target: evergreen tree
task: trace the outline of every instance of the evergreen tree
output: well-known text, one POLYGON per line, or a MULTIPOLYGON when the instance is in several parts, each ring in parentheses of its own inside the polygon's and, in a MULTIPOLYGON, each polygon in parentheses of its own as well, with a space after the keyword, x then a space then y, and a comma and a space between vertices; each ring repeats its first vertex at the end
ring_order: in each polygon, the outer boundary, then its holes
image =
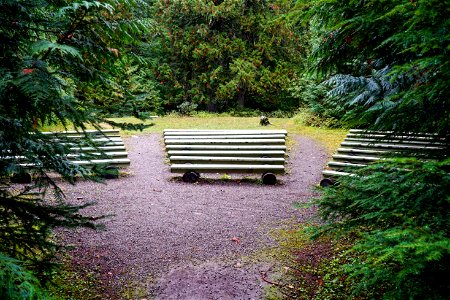
POLYGON ((419 132, 436 132, 446 135, 450 134, 450 101, 448 85, 450 78, 450 56, 449 52, 450 28, 449 14, 450 8, 447 2, 434 0, 359 1, 354 0, 338 1, 300 1, 304 13, 305 5, 309 8, 304 15, 309 18, 311 26, 318 38, 312 59, 315 69, 325 78, 332 76, 326 83, 335 88, 328 94, 341 100, 340 105, 346 108, 346 119, 352 125, 388 130, 419 132))
POLYGON ((340 185, 325 190, 323 196, 316 202, 319 208, 319 213, 326 221, 321 228, 321 235, 345 238, 351 237, 355 244, 346 254, 345 263, 342 267, 349 276, 348 281, 352 286, 352 298, 358 295, 371 294, 380 299, 447 299, 450 288, 447 279, 450 274, 450 236, 448 230, 450 219, 450 204, 448 192, 450 188, 450 159, 439 161, 421 161, 415 158, 402 158, 387 161, 370 166, 357 172, 358 176, 348 176, 340 179, 340 185))
MULTIPOLYGON (((137 45, 139 37, 145 33, 145 27, 133 18, 133 9, 140 1, 122 0, 97 1, 47 0, 0 0, 0 249, 2 262, 9 266, 14 265, 17 259, 23 261, 25 266, 43 281, 52 266, 51 259, 59 247, 52 237, 53 228, 62 226, 69 227, 84 226, 96 228, 95 219, 82 216, 79 211, 88 205, 74 206, 66 203, 62 192, 48 174, 55 172, 73 184, 77 176, 93 178, 84 168, 70 163, 65 157, 67 146, 41 133, 38 129, 40 125, 58 123, 84 130, 87 123, 97 127, 100 120, 96 114, 94 101, 89 98, 89 85, 100 83, 105 87, 115 86, 112 76, 118 57, 137 45), (12 186, 8 177, 13 173, 23 173, 25 162, 33 165, 33 183, 29 185, 12 186)), ((5 292, 3 284, 14 280, 0 282, 0 295, 5 292)))
POLYGON ((450 7, 446 1, 424 0, 365 1, 353 0, 299 1, 301 14, 308 20, 318 40, 310 44, 315 45, 312 58, 313 70, 332 88, 328 93, 330 103, 342 106, 346 111, 344 119, 352 125, 378 130, 392 130, 396 132, 429 132, 442 134, 447 150, 439 157, 385 159, 374 165, 356 171, 357 175, 339 178, 339 184, 324 191, 324 195, 316 201, 319 213, 326 222, 320 227, 320 234, 341 240, 344 245, 351 241, 354 245, 341 261, 349 262, 341 269, 349 276, 346 281, 352 288, 351 298, 372 295, 376 298, 391 299, 445 299, 449 291, 449 284, 443 279, 449 276, 450 240, 448 232, 449 212, 449 165, 448 154, 450 130, 450 95, 447 87, 450 80, 450 24, 449 17, 450 7))
POLYGON ((154 5, 155 17, 162 28, 156 47, 161 51, 154 67, 158 79, 162 87, 162 94, 168 109, 173 108, 185 102, 198 105, 199 109, 207 109, 213 111, 224 110, 235 107, 247 107, 267 110, 296 108, 298 104, 286 93, 286 87, 295 75, 295 63, 299 60, 300 43, 293 29, 282 16, 289 8, 290 3, 281 1, 252 1, 236 0, 214 1, 207 0, 189 1, 173 1, 157 0, 154 5))

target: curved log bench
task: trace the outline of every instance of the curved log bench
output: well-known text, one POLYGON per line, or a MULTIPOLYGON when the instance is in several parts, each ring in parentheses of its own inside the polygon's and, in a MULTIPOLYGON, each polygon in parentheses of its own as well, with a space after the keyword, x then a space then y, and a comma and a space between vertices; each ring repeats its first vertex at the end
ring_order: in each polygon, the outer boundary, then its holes
MULTIPOLYGON (((130 160, 119 130, 115 129, 106 129, 104 130, 87 130, 84 132, 80 131, 42 132, 42 134, 54 137, 53 141, 69 146, 69 152, 65 157, 73 164, 96 169, 102 172, 101 176, 105 178, 117 178, 119 174, 119 169, 130 165, 130 160)), ((19 165, 25 169, 31 169, 36 166, 26 161, 25 157, 12 157, 4 156, 3 160, 13 160, 19 165)), ((31 176, 26 172, 21 174, 13 174, 11 181, 17 183, 27 183, 31 182, 31 176)))
POLYGON ((448 150, 448 139, 431 133, 397 133, 385 131, 370 131, 355 129, 351 129, 342 143, 333 156, 331 161, 327 163, 327 168, 322 173, 324 177, 319 184, 324 187, 334 184, 335 180, 341 176, 345 176, 354 175, 352 171, 356 168, 360 168, 384 158, 390 154, 415 155, 422 155, 428 157, 438 156, 448 150))

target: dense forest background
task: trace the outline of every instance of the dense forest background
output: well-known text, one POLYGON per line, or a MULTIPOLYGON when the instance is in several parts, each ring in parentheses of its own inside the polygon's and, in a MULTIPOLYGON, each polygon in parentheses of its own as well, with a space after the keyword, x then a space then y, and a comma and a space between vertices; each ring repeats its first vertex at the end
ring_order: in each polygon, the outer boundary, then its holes
POLYGON ((85 97, 99 106, 106 114, 164 114, 174 112, 188 114, 198 111, 246 113, 256 115, 261 112, 290 116, 300 109, 312 125, 367 127, 375 124, 381 129, 388 129, 448 132, 448 95, 445 86, 448 81, 448 21, 445 14, 448 10, 446 3, 414 1, 347 1, 340 3, 320 1, 156 1, 151 3, 138 3, 141 9, 133 15, 135 24, 146 24, 146 33, 140 36, 140 45, 134 49, 117 47, 114 80, 117 85, 115 89, 85 89, 85 97), (428 122, 430 117, 437 122, 428 122))
MULTIPOLYGON (((40 133, 40 126, 58 123, 83 129, 89 124, 97 128, 100 121, 123 127, 132 125, 114 123, 107 117, 131 115, 143 119, 151 115, 177 114, 188 115, 203 111, 238 115, 301 116, 307 126, 354 127, 401 132, 435 132, 448 139, 450 132, 450 6, 447 1, 427 0, 299 0, 295 1, 277 0, 114 0, 92 1, 62 0, 0 0, 0 175, 2 179, 21 171, 21 164, 11 158, 23 157, 37 166, 34 184, 19 192, 3 179, 0 184, 0 298, 29 299, 50 297, 43 287, 51 279, 54 265, 52 259, 60 246, 52 240, 52 230, 58 227, 97 226, 78 212, 85 206, 71 206, 65 203, 63 193, 47 174, 54 171, 71 183, 79 176, 97 180, 88 172, 63 158, 68 149, 40 133)), ((449 291, 448 283, 450 244, 448 235, 449 213, 449 178, 450 162, 446 153, 440 157, 424 160, 416 157, 398 158, 375 167, 369 182, 351 178, 343 179, 340 185, 327 190, 317 204, 326 224, 311 237, 329 238, 348 246, 336 276, 350 280, 327 289, 323 298, 336 296, 399 299, 444 299, 449 291)))

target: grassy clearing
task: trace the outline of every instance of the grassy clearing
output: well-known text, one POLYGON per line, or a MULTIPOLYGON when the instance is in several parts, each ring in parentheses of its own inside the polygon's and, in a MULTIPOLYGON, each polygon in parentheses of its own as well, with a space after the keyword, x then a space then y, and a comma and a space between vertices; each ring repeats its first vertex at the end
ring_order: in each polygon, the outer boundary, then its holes
MULTIPOLYGON (((241 117, 219 116, 213 114, 205 116, 186 117, 172 116, 168 116, 154 119, 145 123, 153 125, 143 131, 143 133, 161 133, 165 129, 286 129, 289 134, 301 134, 312 138, 324 146, 329 154, 335 151, 347 133, 347 129, 331 129, 311 127, 296 124, 292 118, 270 118, 271 125, 266 127, 259 126, 259 117, 241 117)), ((137 119, 128 117, 129 118, 117 118, 111 119, 117 122, 137 123, 142 122, 137 119)), ((124 131, 125 135, 141 134, 139 132, 133 131, 124 131)))
MULTIPOLYGON (((171 115, 152 119, 143 123, 146 124, 154 124, 147 128, 142 132, 136 131, 123 131, 123 135, 132 135, 150 133, 162 133, 164 129, 286 129, 289 134, 300 134, 311 138, 317 141, 326 148, 327 153, 332 154, 337 148, 347 133, 347 129, 333 129, 310 127, 297 124, 293 118, 270 118, 271 125, 266 127, 259 126, 259 117, 238 117, 224 116, 213 114, 199 114, 201 115, 191 117, 175 116, 171 115)), ((135 124, 142 123, 142 121, 133 117, 123 117, 121 118, 111 118, 112 121, 135 124)), ((64 126, 59 125, 43 126, 42 131, 58 131, 65 130, 64 126)), ((105 128, 111 128, 107 125, 104 125, 105 128)), ((70 130, 73 129, 69 127, 66 129, 70 130)), ((89 129, 93 128, 88 126, 89 129)))

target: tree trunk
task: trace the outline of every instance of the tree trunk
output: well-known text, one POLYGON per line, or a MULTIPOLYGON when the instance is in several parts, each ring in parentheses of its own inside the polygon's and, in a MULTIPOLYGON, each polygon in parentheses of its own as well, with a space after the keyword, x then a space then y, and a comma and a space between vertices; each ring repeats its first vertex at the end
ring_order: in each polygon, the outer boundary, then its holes
POLYGON ((238 107, 240 108, 244 108, 245 104, 245 98, 246 90, 243 88, 241 88, 238 94, 238 107))

